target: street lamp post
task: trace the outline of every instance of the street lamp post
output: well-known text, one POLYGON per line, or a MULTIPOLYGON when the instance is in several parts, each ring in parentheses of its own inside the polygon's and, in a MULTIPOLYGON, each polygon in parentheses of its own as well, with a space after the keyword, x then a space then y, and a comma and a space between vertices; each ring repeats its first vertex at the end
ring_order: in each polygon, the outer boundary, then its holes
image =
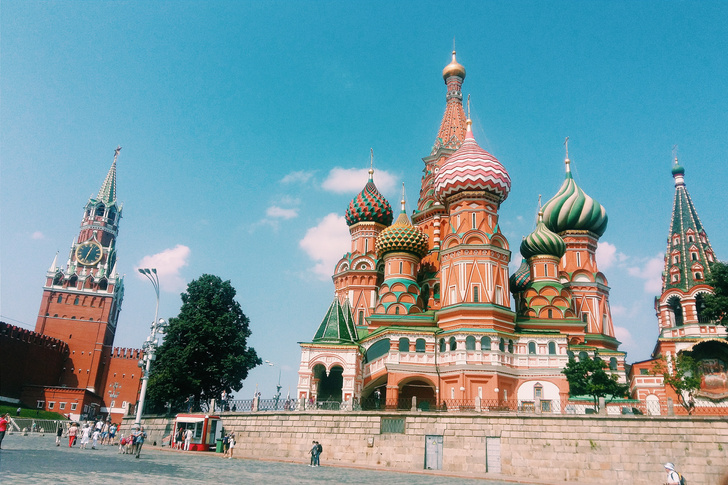
POLYGON ((275 401, 275 409, 278 410, 279 398, 280 400, 281 393, 281 389, 282 387, 280 383, 281 379, 281 368, 280 364, 277 364, 268 360, 264 362, 270 366, 278 366, 279 368, 279 372, 278 381, 277 388, 276 386, 277 392, 275 396, 274 395, 275 401))
POLYGON ((139 425, 141 422, 141 417, 145 401, 151 363, 155 358, 155 354, 158 343, 157 334, 163 334, 167 326, 167 322, 163 319, 158 319, 159 299, 159 280, 156 269, 142 268, 137 270, 150 280, 155 290, 156 298, 155 317, 151 327, 151 333, 147 338, 143 345, 143 356, 138 364, 142 372, 142 383, 139 400, 139 403, 136 414, 135 424, 139 425))

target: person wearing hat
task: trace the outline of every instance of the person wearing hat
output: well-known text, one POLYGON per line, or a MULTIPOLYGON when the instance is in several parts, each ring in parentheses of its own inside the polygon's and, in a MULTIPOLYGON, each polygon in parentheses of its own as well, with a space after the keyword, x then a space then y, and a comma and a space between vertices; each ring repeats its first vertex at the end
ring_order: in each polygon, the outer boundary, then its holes
POLYGON ((680 474, 676 471, 673 463, 668 462, 664 466, 667 473, 667 478, 666 485, 679 485, 681 480, 680 479, 680 474))

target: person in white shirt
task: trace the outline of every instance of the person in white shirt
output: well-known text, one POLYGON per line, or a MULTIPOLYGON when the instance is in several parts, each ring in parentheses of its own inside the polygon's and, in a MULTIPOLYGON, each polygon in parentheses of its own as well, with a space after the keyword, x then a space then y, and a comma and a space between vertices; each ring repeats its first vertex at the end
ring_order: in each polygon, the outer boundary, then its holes
POLYGON ((190 447, 190 444, 193 436, 193 432, 191 428, 188 428, 185 433, 184 450, 185 451, 189 451, 190 447))
POLYGON ((670 463, 665 463, 664 467, 667 473, 667 478, 666 485, 680 485, 680 476, 675 470, 674 464, 670 463))

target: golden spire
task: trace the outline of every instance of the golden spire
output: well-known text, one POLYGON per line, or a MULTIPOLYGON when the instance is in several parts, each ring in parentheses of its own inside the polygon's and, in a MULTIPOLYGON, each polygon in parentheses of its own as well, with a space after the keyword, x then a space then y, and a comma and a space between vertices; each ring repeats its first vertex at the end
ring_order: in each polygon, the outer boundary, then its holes
POLYGON ((370 160, 369 179, 371 181, 373 181, 373 172, 374 174, 373 165, 373 148, 370 148, 370 160))

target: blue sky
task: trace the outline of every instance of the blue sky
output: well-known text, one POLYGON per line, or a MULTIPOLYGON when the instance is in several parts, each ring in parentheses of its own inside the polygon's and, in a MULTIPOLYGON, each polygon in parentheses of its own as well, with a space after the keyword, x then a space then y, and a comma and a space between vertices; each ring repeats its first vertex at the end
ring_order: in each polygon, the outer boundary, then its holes
MULTIPOLYGON (((118 163, 118 197, 125 204, 118 242, 119 271, 128 275, 116 346, 141 346, 154 315, 154 291, 135 268, 155 265, 161 273, 161 317, 176 316, 186 283, 206 272, 231 280, 253 330, 250 343, 264 359, 280 364, 284 394, 295 391, 300 353, 297 342, 311 339, 334 294, 330 277, 335 261, 350 248, 343 216, 347 203, 366 183, 370 147, 374 150, 376 183, 394 206, 399 199, 400 183, 404 181, 409 212, 417 202, 423 158, 430 153, 445 106, 445 86, 441 76, 455 41, 459 60, 467 69, 463 92, 470 95, 476 140, 502 162, 512 178, 512 192, 501 208, 501 224, 519 264, 518 244, 535 226, 539 193, 548 201, 563 182, 564 137, 570 136, 569 151, 576 182, 607 209, 610 224, 601 240, 599 263, 610 283, 613 316, 630 363, 648 358, 658 334, 652 299, 658 294, 674 189, 670 171, 673 145, 685 169, 687 185, 719 260, 728 258, 728 225, 725 220, 728 143, 727 79, 728 7, 724 2, 187 2, 2 2, 0 9, 0 314, 2 321, 33 329, 46 272, 57 250, 63 262, 78 231, 83 205, 100 187, 118 144, 123 147, 118 163)), ((267 366, 253 371, 238 396, 251 397, 257 384, 264 396, 273 396, 279 368, 267 366)))

